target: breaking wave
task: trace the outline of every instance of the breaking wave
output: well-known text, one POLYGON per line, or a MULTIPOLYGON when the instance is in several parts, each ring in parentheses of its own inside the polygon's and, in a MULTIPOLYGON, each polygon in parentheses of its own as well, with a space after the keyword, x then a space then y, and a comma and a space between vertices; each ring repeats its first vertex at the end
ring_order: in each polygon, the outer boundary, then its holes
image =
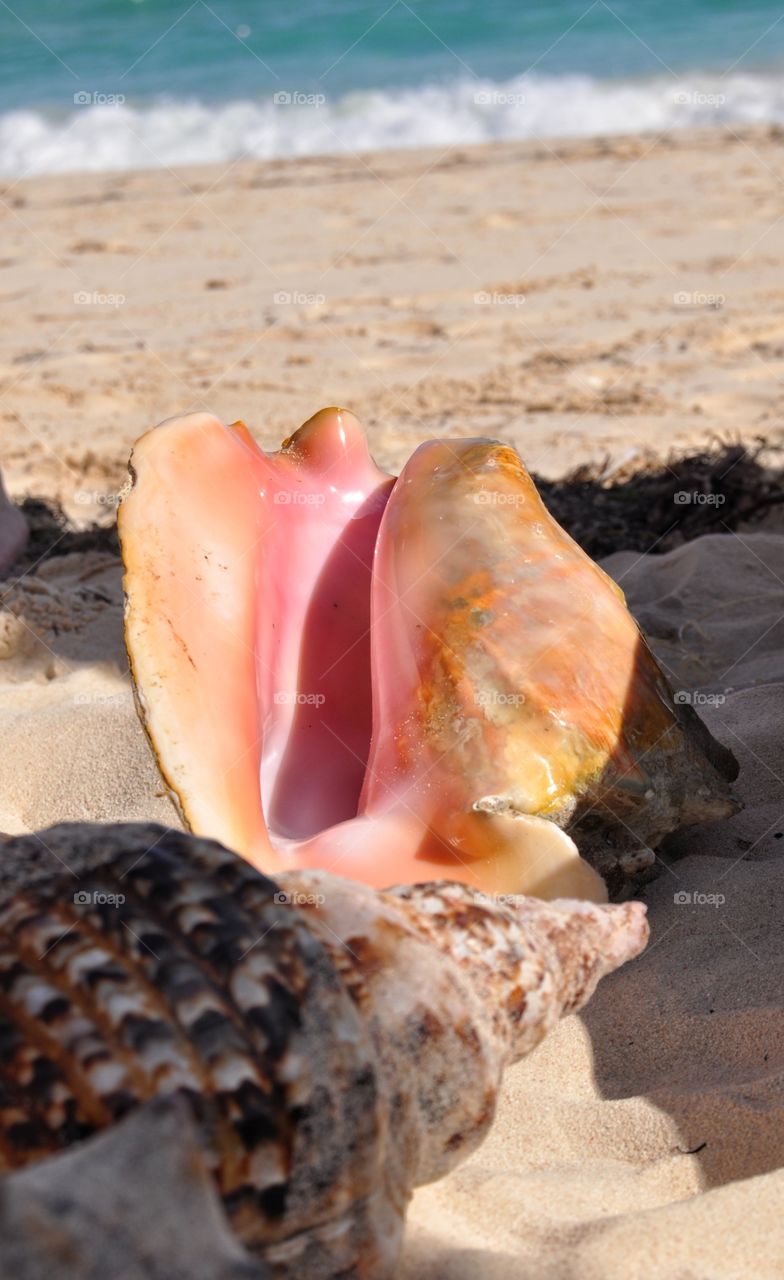
POLYGON ((766 122, 784 122, 784 81, 773 74, 703 75, 696 73, 677 79, 664 78, 630 81, 605 81, 582 75, 548 77, 532 74, 502 83, 475 81, 392 90, 355 92, 336 98, 291 88, 265 99, 210 104, 195 100, 162 100, 142 105, 109 95, 78 93, 72 110, 63 118, 24 108, 0 115, 0 174, 6 177, 40 173, 131 169, 190 164, 406 147, 466 144, 537 137, 577 136, 766 122))

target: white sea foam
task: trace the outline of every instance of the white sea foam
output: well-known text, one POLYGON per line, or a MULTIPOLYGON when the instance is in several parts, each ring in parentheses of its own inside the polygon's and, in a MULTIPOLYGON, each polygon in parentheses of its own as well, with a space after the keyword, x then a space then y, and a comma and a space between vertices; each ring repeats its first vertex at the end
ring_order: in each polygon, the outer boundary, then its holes
POLYGON ((238 101, 214 105, 195 101, 162 100, 151 105, 97 101, 75 106, 66 118, 57 119, 33 110, 16 110, 0 116, 0 175, 124 169, 283 156, 557 136, 582 136, 687 127, 784 121, 784 82, 775 75, 749 74, 721 77, 692 73, 676 81, 668 77, 635 81, 601 81, 585 76, 544 77, 533 74, 503 83, 475 81, 390 91, 355 92, 337 99, 292 88, 280 91, 289 101, 238 101))

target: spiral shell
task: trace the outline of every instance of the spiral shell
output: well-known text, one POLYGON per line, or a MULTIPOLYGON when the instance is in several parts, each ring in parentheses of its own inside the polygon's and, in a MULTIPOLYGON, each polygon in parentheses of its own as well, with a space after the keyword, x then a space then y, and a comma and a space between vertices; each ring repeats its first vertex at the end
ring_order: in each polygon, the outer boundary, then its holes
POLYGON ((190 1099, 208 1161, 234 1232, 276 1277, 386 1277, 394 1274, 408 1201, 415 1185, 441 1176, 477 1146, 489 1128, 504 1067, 529 1051, 561 1016, 583 1005, 602 976, 642 950, 648 933, 640 903, 620 906, 493 900, 465 885, 443 882, 381 892, 319 872, 291 872, 274 882, 219 844, 152 825, 66 825, 6 842, 0 866, 0 1160, 7 1171, 46 1157, 108 1126, 151 1097, 176 1093, 190 1099))

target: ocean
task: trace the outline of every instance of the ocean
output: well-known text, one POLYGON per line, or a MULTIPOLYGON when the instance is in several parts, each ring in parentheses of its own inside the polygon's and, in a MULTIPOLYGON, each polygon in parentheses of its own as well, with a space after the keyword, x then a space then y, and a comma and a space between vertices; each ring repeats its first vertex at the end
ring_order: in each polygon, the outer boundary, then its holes
POLYGON ((444 146, 493 140, 599 134, 784 121, 784 9, 772 0, 667 0, 645 4, 621 0, 542 0, 526 5, 514 0, 302 0, 295 4, 263 0, 76 0, 3 0, 0 4, 0 175, 129 168, 422 145, 444 146))

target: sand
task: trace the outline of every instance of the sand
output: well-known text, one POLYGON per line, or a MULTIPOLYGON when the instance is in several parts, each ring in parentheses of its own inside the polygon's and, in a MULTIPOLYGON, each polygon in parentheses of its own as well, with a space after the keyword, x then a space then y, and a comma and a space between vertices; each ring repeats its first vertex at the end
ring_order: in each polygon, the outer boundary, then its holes
MULTIPOLYGON (((174 412, 206 406, 230 421, 242 415, 268 447, 326 402, 348 403, 367 422, 378 461, 394 468, 427 435, 490 433, 512 441, 540 474, 557 476, 576 463, 703 444, 712 438, 784 440, 779 414, 784 356, 784 254, 779 205, 780 138, 762 130, 731 135, 508 146, 100 177, 24 181, 5 188, 0 283, 0 462, 10 494, 58 499, 75 519, 111 521, 131 442, 144 428, 174 412)), ((784 1018, 782 1014, 784 874, 784 536, 764 530, 702 537, 664 556, 619 550, 605 565, 621 584, 675 688, 695 696, 709 727, 739 756, 742 811, 728 822, 680 833, 661 854, 661 876, 644 891, 654 932, 646 955, 605 982, 585 1012, 565 1022, 509 1076, 488 1142, 459 1171, 413 1199, 403 1280, 631 1280, 722 1280, 784 1276, 784 1018)), ((6 584, 0 614, 0 830, 16 833, 66 818, 175 820, 134 712, 123 646, 120 565, 109 551, 93 550, 48 559, 6 584)))

